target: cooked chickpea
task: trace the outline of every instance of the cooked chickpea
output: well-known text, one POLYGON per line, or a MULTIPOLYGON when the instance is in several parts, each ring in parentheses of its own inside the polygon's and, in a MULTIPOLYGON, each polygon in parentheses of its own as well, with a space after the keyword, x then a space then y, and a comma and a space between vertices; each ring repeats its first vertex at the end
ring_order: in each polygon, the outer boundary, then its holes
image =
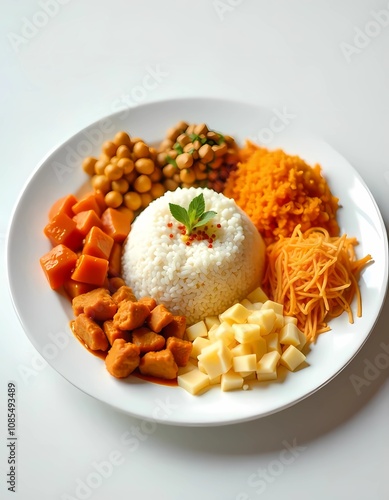
POLYGON ((164 139, 159 145, 158 151, 161 152, 165 151, 171 148, 174 144, 174 142, 172 140, 168 139, 164 139))
POLYGON ((150 190, 150 194, 153 199, 159 198, 161 196, 165 193, 165 189, 162 183, 153 183, 151 188, 150 190))
POLYGON ((180 184, 170 178, 167 178, 163 183, 164 186, 167 191, 174 191, 179 185, 180 184))
POLYGON ((178 152, 176 150, 172 149, 167 151, 167 156, 168 156, 172 159, 176 159, 178 155, 178 152))
POLYGON ((212 146, 212 149, 215 154, 216 157, 218 158, 222 156, 227 153, 228 147, 226 143, 224 142, 223 144, 217 145, 212 146))
POLYGON ((213 160, 214 156, 214 153, 211 146, 208 144, 204 144, 199 150, 199 156, 205 164, 213 160))
POLYGON ((138 175, 135 169, 130 173, 124 176, 127 181, 129 182, 130 186, 132 186, 134 182, 138 175))
POLYGON ((105 194, 111 189, 111 183, 109 179, 104 175, 94 175, 91 180, 91 182, 92 186, 95 191, 100 191, 105 194))
POLYGON ((133 154, 135 159, 146 158, 150 157, 150 152, 149 148, 143 141, 139 141, 134 144, 133 149, 133 154))
POLYGON ((199 150, 202 144, 201 143, 199 140, 195 140, 193 143, 194 148, 195 150, 199 150))
POLYGON ((209 165, 212 169, 216 169, 220 168, 223 162, 223 158, 221 157, 217 158, 215 158, 211 163, 210 161, 209 165))
POLYGON ((108 164, 104 169, 104 173, 109 180, 112 181, 120 179, 123 175, 123 168, 121 168, 117 165, 108 164))
POLYGON ((108 164, 108 162, 104 160, 99 160, 101 159, 97 160, 94 166, 95 174, 100 175, 104 174, 104 171, 106 167, 108 164))
POLYGON ((196 163, 193 167, 193 169, 195 176, 197 180, 203 180, 207 179, 207 173, 201 167, 202 164, 198 162, 196 162, 196 163))
POLYGON ((141 206, 141 201, 142 203, 141 197, 139 193, 132 191, 128 191, 124 196, 124 203, 127 208, 133 211, 134 211, 138 210, 141 206))
POLYGON ((123 198, 122 194, 116 191, 109 191, 105 196, 105 201, 108 207, 115 208, 119 207, 122 203, 123 202, 123 198))
POLYGON ((111 158, 109 162, 110 163, 116 165, 119 161, 120 160, 116 155, 112 157, 111 158))
POLYGON ((111 159, 111 156, 108 155, 104 153, 101 153, 99 156, 99 160, 101 160, 105 161, 109 163, 111 159))
POLYGON ((117 132, 113 140, 114 143, 118 146, 125 145, 129 147, 131 146, 131 141, 130 137, 127 132, 122 131, 118 131, 120 132, 117 132))
POLYGON ((180 171, 180 181, 189 184, 195 183, 196 177, 195 173, 193 169, 184 169, 180 171))
POLYGON ((125 178, 121 178, 118 180, 112 181, 111 186, 112 190, 116 191, 122 194, 128 193, 127 192, 129 188, 129 183, 125 178))
POLYGON ((168 129, 166 133, 166 138, 170 140, 174 143, 179 135, 182 133, 182 132, 183 131, 176 127, 172 127, 168 129))
POLYGON ((130 174, 134 169, 135 166, 133 160, 132 160, 128 158, 120 158, 117 164, 120 168, 123 168, 123 171, 124 175, 130 174))
POLYGON ((109 140, 110 141, 105 141, 102 146, 102 152, 108 156, 111 157, 115 155, 117 149, 117 145, 113 142, 109 140))
POLYGON ((155 163, 157 160, 158 153, 157 149, 153 147, 149 147, 150 157, 155 163))
POLYGON ((153 200, 153 199, 150 193, 142 193, 141 196, 142 203, 141 206, 142 208, 146 208, 153 200))
POLYGON ((169 178, 173 177, 177 170, 175 166, 171 164, 168 164, 163 167, 162 172, 164 177, 169 178))
POLYGON ((172 179, 178 184, 180 184, 181 181, 180 176, 180 172, 178 172, 174 174, 172 179))
POLYGON ((95 165, 97 161, 97 159, 93 157, 89 156, 84 159, 82 163, 82 167, 84 171, 85 172, 89 175, 94 175, 95 171, 95 165))
POLYGON ((150 180, 153 182, 159 182, 162 178, 162 171, 160 167, 155 166, 154 170, 150 175, 150 180))
POLYGON ((184 121, 181 121, 177 123, 176 128, 182 131, 184 131, 188 128, 188 124, 184 121))
POLYGON ((190 137, 185 133, 181 133, 177 138, 177 142, 183 147, 191 141, 190 137))
POLYGON ((158 153, 156 162, 157 162, 158 165, 162 167, 166 165, 166 159, 167 155, 166 152, 162 152, 158 153))
POLYGON ((148 192, 151 188, 152 183, 150 179, 147 175, 143 174, 140 174, 135 180, 133 184, 135 190, 139 193, 144 193, 148 192))
POLYGON ((199 124, 194 127, 194 133, 197 135, 203 134, 207 134, 208 132, 208 128, 206 124, 204 123, 200 124, 199 124))
POLYGON ((117 148, 116 155, 119 159, 122 158, 130 158, 131 156, 131 152, 129 147, 125 145, 122 145, 117 148))
POLYGON ((135 161, 135 167, 138 173, 150 175, 154 171, 155 165, 154 167, 154 162, 149 158, 139 158, 139 159, 135 161))
POLYGON ((179 155, 178 155, 176 159, 177 166, 180 170, 190 168, 193 164, 193 156, 188 153, 183 153, 179 155))
POLYGON ((190 142, 186 144, 183 149, 184 152, 189 153, 195 149, 193 144, 194 143, 190 142))

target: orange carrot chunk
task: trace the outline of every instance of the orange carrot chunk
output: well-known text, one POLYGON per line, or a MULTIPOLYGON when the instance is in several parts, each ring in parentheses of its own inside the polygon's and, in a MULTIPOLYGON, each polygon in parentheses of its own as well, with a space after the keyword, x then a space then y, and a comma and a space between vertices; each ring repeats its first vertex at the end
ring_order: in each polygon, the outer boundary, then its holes
POLYGON ((101 228, 103 227, 101 221, 99 217, 94 210, 86 210, 79 213, 73 216, 73 219, 76 223, 78 229, 85 237, 93 226, 97 226, 101 228))
POLYGON ((108 271, 110 276, 112 276, 117 277, 121 275, 121 261, 122 249, 122 245, 116 242, 114 242, 109 258, 109 269, 108 271))
POLYGON ((73 210, 73 214, 77 214, 83 211, 92 210, 94 210, 99 217, 101 214, 101 209, 99 204, 94 194, 89 194, 80 199, 77 203, 73 205, 72 210, 73 210))
POLYGON ((108 260, 114 243, 114 241, 112 237, 105 233, 99 228, 99 227, 95 226, 91 228, 86 237, 82 253, 101 258, 108 260))
POLYGON ((69 279, 72 272, 75 267, 77 260, 77 254, 63 244, 60 244, 51 249, 50 251, 40 258, 40 264, 52 289, 57 289, 61 287, 67 279, 69 279))
POLYGON ((107 275, 108 265, 108 260, 96 257, 91 256, 86 254, 82 254, 78 259, 75 269, 71 276, 73 280, 94 285, 98 287, 102 287, 105 281, 107 275))
POLYGON ((74 251, 76 251, 81 247, 84 236, 82 234, 77 228, 76 222, 63 212, 61 212, 54 216, 44 229, 44 233, 49 239, 53 246, 62 244, 74 251))
POLYGON ((88 292, 94 289, 95 287, 96 286, 90 284, 79 282, 74 280, 69 277, 68 279, 64 281, 63 286, 65 291, 70 298, 73 299, 73 298, 88 292))
POLYGON ((57 200, 52 206, 49 211, 49 220, 60 213, 64 213, 70 217, 74 216, 73 215, 72 207, 77 203, 77 199, 73 194, 69 194, 57 200))
POLYGON ((130 231, 131 225, 131 220, 127 214, 116 209, 112 208, 108 208, 102 213, 101 219, 105 232, 111 236, 115 241, 119 243, 123 243, 130 231))

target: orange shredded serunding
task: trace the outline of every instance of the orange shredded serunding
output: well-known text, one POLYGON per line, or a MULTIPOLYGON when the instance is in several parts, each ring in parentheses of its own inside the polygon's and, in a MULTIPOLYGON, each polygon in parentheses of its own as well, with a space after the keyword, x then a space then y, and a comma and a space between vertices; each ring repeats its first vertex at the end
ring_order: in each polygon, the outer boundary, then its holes
POLYGON ((348 238, 346 233, 339 237, 331 237, 326 229, 320 228, 311 228, 303 233, 299 224, 289 238, 282 237, 277 241, 267 247, 267 267, 264 279, 263 286, 271 299, 284 305, 284 314, 296 317, 298 322, 298 327, 306 334, 308 341, 314 341, 318 334, 330 330, 327 324, 327 320, 341 315, 345 310, 348 314, 350 323, 353 323, 353 314, 351 304, 355 296, 357 301, 357 317, 362 316, 362 301, 358 282, 360 273, 366 264, 373 258, 369 254, 360 260, 356 260, 355 247, 359 242, 354 238, 348 238))
POLYGON ((270 151, 247 141, 245 147, 240 150, 240 162, 236 170, 231 173, 225 185, 224 194, 228 197, 232 197, 251 219, 268 244, 277 240, 280 236, 289 237, 298 223, 304 231, 314 226, 324 227, 332 236, 338 236, 339 228, 336 218, 338 206, 338 199, 333 196, 325 179, 321 174, 321 169, 319 165, 312 167, 307 164, 298 156, 291 156, 280 150, 270 151))

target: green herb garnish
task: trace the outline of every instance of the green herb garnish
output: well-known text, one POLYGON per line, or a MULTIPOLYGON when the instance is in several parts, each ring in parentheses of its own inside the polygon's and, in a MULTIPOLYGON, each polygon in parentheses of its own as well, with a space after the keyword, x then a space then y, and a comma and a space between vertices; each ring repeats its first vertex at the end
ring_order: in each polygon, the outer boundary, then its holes
POLYGON ((176 220, 184 225, 186 229, 187 235, 190 235, 193 229, 204 225, 214 217, 217 213, 213 211, 209 211, 205 212, 205 203, 203 193, 196 197, 191 201, 187 210, 179 205, 169 203, 170 211, 172 215, 176 220))
POLYGON ((168 155, 166 157, 166 161, 167 163, 172 165, 177 168, 178 168, 175 159, 174 159, 168 155))
POLYGON ((182 154, 184 151, 181 145, 177 142, 176 142, 173 147, 173 148, 178 154, 182 154))

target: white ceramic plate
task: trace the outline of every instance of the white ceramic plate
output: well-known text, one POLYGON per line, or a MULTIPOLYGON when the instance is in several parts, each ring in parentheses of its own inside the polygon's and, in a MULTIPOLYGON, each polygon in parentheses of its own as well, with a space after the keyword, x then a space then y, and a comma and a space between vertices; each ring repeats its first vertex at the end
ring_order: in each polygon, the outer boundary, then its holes
POLYGON ((130 110, 120 112, 91 125, 71 138, 47 156, 35 170, 22 193, 15 209, 9 231, 7 251, 9 285, 15 307, 25 331, 35 347, 51 366, 79 389, 119 410, 138 417, 172 424, 194 426, 227 424, 258 418, 281 410, 296 403, 316 391, 339 373, 358 352, 368 337, 378 317, 386 292, 388 276, 388 247, 384 225, 375 201, 360 177, 347 161, 326 144, 300 133, 293 132, 293 126, 282 120, 274 111, 243 103, 209 99, 182 99, 147 104, 130 110), (70 302, 50 289, 39 264, 39 258, 51 248, 43 233, 49 207, 54 201, 65 194, 77 192, 87 179, 80 166, 81 160, 86 155, 98 153, 103 140, 111 138, 118 130, 125 130, 150 142, 162 140, 166 129, 182 119, 194 123, 205 122, 212 128, 235 137, 241 144, 247 137, 272 139, 269 147, 281 146, 289 153, 297 154, 311 164, 320 163, 333 192, 340 200, 339 219, 342 231, 357 237, 360 243, 357 249, 359 257, 371 253, 375 261, 363 273, 360 283, 363 300, 363 316, 350 325, 346 314, 330 323, 332 331, 321 336, 307 357, 309 366, 295 373, 289 373, 282 382, 257 384, 252 390, 223 393, 218 386, 200 396, 192 396, 181 388, 156 384, 131 377, 124 381, 117 380, 108 374, 101 359, 90 354, 70 333, 69 325, 72 315, 70 302))

